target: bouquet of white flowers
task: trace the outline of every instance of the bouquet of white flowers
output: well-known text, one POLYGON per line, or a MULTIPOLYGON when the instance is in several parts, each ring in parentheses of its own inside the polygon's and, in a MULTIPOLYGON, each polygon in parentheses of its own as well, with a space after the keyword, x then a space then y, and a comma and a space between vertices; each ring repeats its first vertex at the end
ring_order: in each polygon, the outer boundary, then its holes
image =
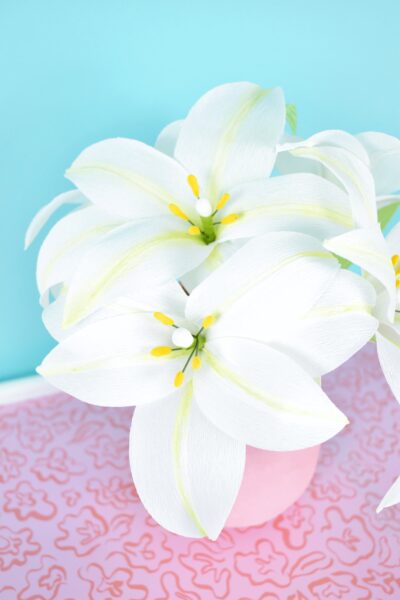
MULTIPOLYGON (((303 141, 295 137, 296 114, 293 105, 286 105, 282 91, 247 83, 232 83, 215 88, 200 98, 184 119, 166 126, 153 147, 132 139, 109 139, 84 149, 65 174, 77 188, 57 197, 37 214, 27 231, 27 247, 57 208, 70 203, 75 209, 56 223, 43 242, 38 258, 37 277, 45 325, 58 342, 37 371, 54 385, 88 403, 104 406, 135 406, 131 432, 130 455, 133 480, 145 507, 161 525, 181 535, 218 537, 240 490, 245 464, 246 445, 273 451, 297 450, 317 445, 338 433, 348 421, 320 387, 320 377, 340 365, 371 340, 375 340, 382 369, 396 398, 400 399, 400 225, 385 231, 400 202, 400 141, 386 134, 365 133, 355 137, 343 131, 323 131, 303 141), (284 131, 288 122, 292 136, 284 131)), ((382 500, 381 508, 400 501, 400 479, 382 500)))

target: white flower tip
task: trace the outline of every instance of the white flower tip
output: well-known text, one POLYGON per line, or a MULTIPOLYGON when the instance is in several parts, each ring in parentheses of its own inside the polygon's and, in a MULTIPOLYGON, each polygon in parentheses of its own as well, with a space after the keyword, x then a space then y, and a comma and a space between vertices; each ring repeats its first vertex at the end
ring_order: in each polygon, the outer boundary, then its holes
POLYGON ((198 214, 203 217, 210 217, 213 211, 212 206, 208 199, 204 198, 200 198, 196 201, 195 205, 195 208, 198 214))
POLYGON ((185 328, 179 328, 173 331, 172 337, 172 341, 175 346, 182 348, 189 348, 192 344, 194 339, 190 331, 185 328))

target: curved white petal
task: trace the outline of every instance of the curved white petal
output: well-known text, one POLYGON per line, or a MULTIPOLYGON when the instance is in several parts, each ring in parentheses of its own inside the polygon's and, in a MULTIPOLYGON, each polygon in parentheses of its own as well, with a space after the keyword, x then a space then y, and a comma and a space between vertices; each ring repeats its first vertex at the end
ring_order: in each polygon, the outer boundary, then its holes
POLYGON ((312 378, 288 357, 264 344, 247 339, 231 337, 207 342, 203 352, 204 362, 198 375, 194 379, 194 390, 196 402, 209 420, 226 433, 236 439, 255 447, 278 451, 294 450, 309 447, 325 441, 340 431, 347 422, 346 418, 333 404, 312 378))
POLYGON ((346 233, 326 241, 324 245, 327 249, 348 260, 357 265, 372 276, 383 286, 388 296, 387 317, 392 322, 396 301, 395 272, 391 261, 391 257, 388 246, 384 238, 379 225, 375 225, 367 228, 359 229, 346 233))
POLYGON ((385 376, 386 380, 398 402, 400 402, 400 333, 393 328, 385 324, 381 324, 376 334, 378 356, 382 370, 385 376))
POLYGON ((222 241, 250 237, 271 231, 299 231, 322 239, 343 233, 353 226, 353 221, 347 197, 345 193, 337 186, 321 177, 307 173, 298 173, 244 183, 234 188, 231 192, 231 199, 225 207, 225 212, 239 214, 239 219, 232 224, 220 226, 218 240, 222 241))
POLYGON ((207 420, 197 406, 192 396, 192 389, 190 383, 182 392, 176 393, 158 402, 136 408, 132 422, 130 448, 130 458, 132 474, 137 491, 146 509, 160 525, 173 532, 184 536, 217 538, 230 513, 241 483, 245 461, 245 446, 223 433, 207 420))
POLYGON ((104 235, 120 225, 121 220, 105 212, 100 210, 93 206, 89 206, 73 212, 61 219, 54 225, 45 239, 39 251, 37 266, 37 282, 40 293, 44 294, 45 290, 55 285, 69 280, 77 268, 86 251, 104 235))
POLYGON ((183 120, 177 120, 167 125, 160 133, 156 140, 155 144, 155 148, 169 156, 173 157, 178 136, 180 132, 182 126, 183 120))
POLYGON ((272 331, 278 331, 289 315, 301 315, 311 308, 331 282, 339 269, 339 265, 333 255, 325 250, 320 242, 314 238, 300 233, 284 232, 274 232, 256 238, 247 243, 197 287, 188 298, 186 314, 189 319, 199 322, 207 315, 215 315, 216 321, 209 331, 209 335, 214 336, 237 335, 262 339, 270 336, 272 331))
POLYGON ((391 230, 388 234, 385 239, 388 245, 390 254, 393 255, 400 255, 400 223, 397 223, 391 230))
POLYGON ((396 137, 380 132, 365 132, 357 136, 358 140, 362 143, 368 153, 370 160, 370 164, 375 183, 377 195, 389 194, 400 190, 400 140, 396 137))
POLYGON ((285 123, 285 105, 282 91, 278 88, 264 89, 255 84, 243 82, 223 85, 213 89, 200 98, 193 107, 184 121, 175 147, 175 157, 191 172, 197 176, 202 185, 201 194, 214 202, 218 201, 218 196, 240 182, 268 176, 272 170, 276 152, 276 145, 283 131, 285 123))
POLYGON ((194 215, 193 196, 187 181, 187 173, 177 161, 152 147, 138 141, 124 138, 103 140, 87 148, 82 152, 67 171, 66 176, 97 206, 113 214, 129 219, 134 219, 165 214, 169 214, 168 205, 172 203, 178 204, 187 213, 194 215))
POLYGON ((174 217, 161 217, 157 219, 148 219, 138 223, 121 226, 105 237, 87 253, 77 269, 68 289, 65 311, 64 327, 69 327, 97 308, 132 290, 144 288, 148 285, 160 285, 178 278, 186 272, 194 268, 206 258, 213 248, 211 244, 207 246, 199 239, 186 233, 186 226, 174 217))
POLYGON ((71 190, 57 196, 50 202, 41 208, 36 214, 27 229, 25 239, 24 248, 27 249, 32 243, 37 236, 53 214, 62 206, 66 204, 77 205, 81 205, 86 203, 87 199, 83 196, 79 190, 71 190))
POLYGON ((291 357, 314 377, 318 377, 336 368, 342 364, 366 344, 375 334, 378 324, 377 319, 372 315, 376 300, 376 293, 371 284, 360 276, 344 270, 340 270, 327 290, 312 308, 304 316, 293 318, 289 315, 278 332, 268 340, 269 345, 291 357))
POLYGON ((150 354, 152 348, 160 346, 171 346, 171 329, 157 321, 151 313, 136 313, 101 319, 80 329, 65 339, 49 353, 37 371, 56 387, 90 404, 109 406, 130 406, 165 397, 172 392, 175 374, 180 370, 186 355, 178 350, 164 357, 155 357, 150 354))
POLYGON ((400 502, 400 477, 398 477, 389 489, 382 500, 377 508, 376 512, 379 513, 385 508, 392 506, 400 502))
MULTIPOLYGON (((286 144, 281 146, 279 150, 288 152, 291 157, 303 160, 298 168, 307 169, 307 161, 314 161, 328 171, 344 188, 348 192, 354 220, 358 226, 369 226, 377 221, 377 217, 374 180, 369 168, 368 156, 357 139, 344 132, 335 132, 341 134, 332 136, 330 132, 325 132, 331 135, 324 136, 325 131, 304 141, 293 144, 286 144)), ((281 156, 277 163, 278 168, 281 173, 293 172, 297 168, 294 161, 285 162, 281 156)), ((325 171, 317 170, 318 174, 325 175, 325 171)))

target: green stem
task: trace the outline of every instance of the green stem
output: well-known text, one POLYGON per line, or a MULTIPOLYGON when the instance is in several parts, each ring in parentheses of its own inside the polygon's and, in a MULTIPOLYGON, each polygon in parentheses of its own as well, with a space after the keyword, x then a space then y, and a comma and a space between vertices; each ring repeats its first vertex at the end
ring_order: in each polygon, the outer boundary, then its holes
POLYGON ((209 244, 215 241, 216 237, 216 235, 212 218, 212 216, 208 217, 201 217, 201 229, 203 238, 206 244, 209 244))

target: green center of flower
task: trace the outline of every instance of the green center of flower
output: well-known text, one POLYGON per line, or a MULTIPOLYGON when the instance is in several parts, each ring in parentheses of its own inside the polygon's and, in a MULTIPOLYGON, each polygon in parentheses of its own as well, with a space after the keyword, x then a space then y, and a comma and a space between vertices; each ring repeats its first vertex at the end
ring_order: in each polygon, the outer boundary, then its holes
POLYGON ((191 225, 188 229, 188 233, 193 236, 200 236, 205 244, 212 244, 217 238, 218 227, 221 225, 228 225, 236 221, 240 216, 235 213, 229 214, 222 217, 218 214, 226 205, 230 197, 228 193, 224 193, 219 200, 214 208, 209 199, 200 196, 200 188, 196 177, 192 174, 188 176, 187 180, 195 198, 195 208, 198 218, 196 223, 188 217, 184 211, 176 204, 169 204, 169 210, 176 216, 188 222, 191 225))
POLYGON ((155 357, 163 357, 180 350, 180 355, 185 354, 186 358, 181 370, 177 372, 174 381, 175 387, 179 387, 184 383, 185 373, 190 364, 195 371, 201 367, 201 359, 200 355, 206 343, 206 336, 204 332, 214 323, 215 317, 211 315, 205 317, 199 330, 193 335, 187 328, 177 326, 172 318, 160 312, 156 312, 152 314, 161 324, 174 328, 171 337, 172 346, 158 346, 153 348, 149 353, 155 357))

